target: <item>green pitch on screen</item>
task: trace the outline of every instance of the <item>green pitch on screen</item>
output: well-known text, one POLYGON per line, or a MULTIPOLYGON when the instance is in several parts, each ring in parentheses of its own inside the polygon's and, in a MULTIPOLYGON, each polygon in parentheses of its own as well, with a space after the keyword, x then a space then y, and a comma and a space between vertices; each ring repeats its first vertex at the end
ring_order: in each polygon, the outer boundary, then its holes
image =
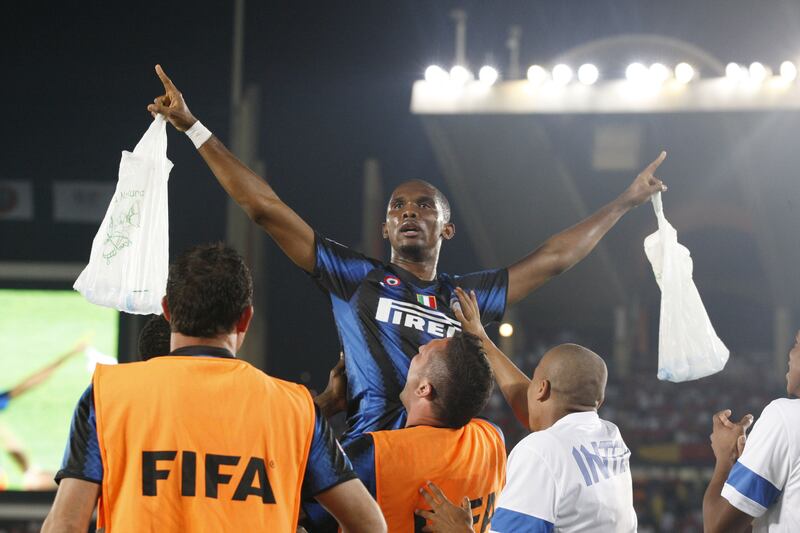
MULTIPOLYGON (((1 289, 0 294, 0 391, 8 390, 70 350, 83 341, 100 353, 116 358, 118 341, 118 311, 89 304, 79 293, 66 290, 19 290, 1 289)), ((0 433, 10 434, 21 446, 32 465, 54 473, 59 468, 67 438, 72 414, 78 399, 91 381, 87 358, 82 351, 70 358, 44 382, 11 401, 5 410, 0 411, 0 433)), ((9 490, 22 490, 22 474, 8 454, 5 443, 0 440, 0 467, 5 473, 9 490)))

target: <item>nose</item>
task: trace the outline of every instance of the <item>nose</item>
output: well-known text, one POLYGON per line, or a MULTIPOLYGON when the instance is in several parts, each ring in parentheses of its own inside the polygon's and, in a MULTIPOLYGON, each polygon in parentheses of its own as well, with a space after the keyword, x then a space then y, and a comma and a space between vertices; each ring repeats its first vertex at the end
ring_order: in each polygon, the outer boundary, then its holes
POLYGON ((407 204, 407 205, 403 211, 402 216, 403 219, 410 218, 417 218, 418 216, 416 209, 411 203, 407 204))

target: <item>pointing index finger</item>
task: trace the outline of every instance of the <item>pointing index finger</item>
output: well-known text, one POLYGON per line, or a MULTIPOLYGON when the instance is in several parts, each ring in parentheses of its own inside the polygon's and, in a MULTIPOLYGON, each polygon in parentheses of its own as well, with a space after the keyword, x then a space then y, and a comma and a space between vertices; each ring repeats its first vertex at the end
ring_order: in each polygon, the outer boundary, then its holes
POLYGON ((160 64, 157 64, 155 68, 157 74, 162 83, 167 90, 173 90, 177 91, 172 81, 166 74, 160 64))
POLYGON ((657 158, 653 161, 647 166, 646 171, 651 174, 656 170, 665 159, 667 154, 666 151, 662 151, 657 158))

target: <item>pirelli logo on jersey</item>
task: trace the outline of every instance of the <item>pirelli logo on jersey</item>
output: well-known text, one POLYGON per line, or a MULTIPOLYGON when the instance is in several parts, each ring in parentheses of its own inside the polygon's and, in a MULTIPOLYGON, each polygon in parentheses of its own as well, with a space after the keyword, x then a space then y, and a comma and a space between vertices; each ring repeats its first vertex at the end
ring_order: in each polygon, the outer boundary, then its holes
POLYGON ((384 297, 380 297, 378 304, 375 319, 379 321, 415 329, 439 338, 452 337, 456 331, 461 331, 459 322, 438 311, 425 307, 384 297))

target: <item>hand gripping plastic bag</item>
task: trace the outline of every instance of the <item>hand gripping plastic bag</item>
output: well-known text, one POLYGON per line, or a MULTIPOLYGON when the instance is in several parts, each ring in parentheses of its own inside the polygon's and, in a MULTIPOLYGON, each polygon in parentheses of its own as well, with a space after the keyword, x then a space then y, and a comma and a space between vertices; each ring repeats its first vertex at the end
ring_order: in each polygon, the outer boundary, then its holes
POLYGON ((167 138, 164 119, 159 115, 154 120, 132 152, 123 151, 119 169, 119 178, 116 189, 101 226, 93 241, 89 262, 76 281, 73 287, 92 303, 135 314, 161 314, 161 300, 165 293, 168 270, 168 200, 167 183, 172 164, 167 158, 167 138))
POLYGON ((693 263, 688 249, 678 243, 676 229, 665 219, 660 192, 651 198, 658 221, 658 231, 645 238, 644 245, 645 253, 653 268, 656 280, 661 290, 658 379, 679 382, 696 379, 716 373, 723 369, 729 357, 729 351, 716 334, 692 278, 693 263))

